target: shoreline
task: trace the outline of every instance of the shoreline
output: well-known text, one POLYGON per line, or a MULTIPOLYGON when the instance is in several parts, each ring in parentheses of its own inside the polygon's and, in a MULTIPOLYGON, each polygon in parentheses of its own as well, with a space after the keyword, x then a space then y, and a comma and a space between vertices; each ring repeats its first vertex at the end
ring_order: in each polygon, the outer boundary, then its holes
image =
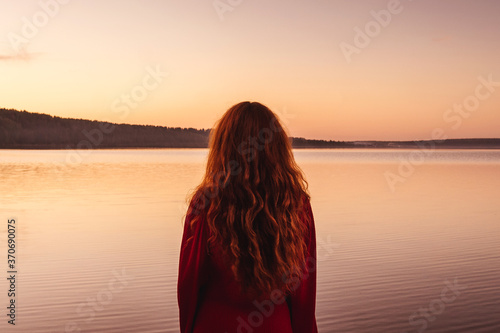
MULTIPOLYGON (((500 150, 500 146, 455 146, 438 146, 430 148, 426 147, 411 146, 403 147, 392 147, 382 146, 378 147, 370 146, 342 147, 307 146, 293 147, 291 148, 298 150, 312 149, 331 150, 361 150, 359 149, 368 150, 500 150)), ((149 149, 184 149, 188 150, 203 149, 209 149, 209 147, 173 147, 151 146, 144 146, 114 147, 94 147, 89 149, 85 149, 72 147, 48 147, 26 146, 20 147, 0 147, 0 151, 5 150, 59 150, 63 151, 78 150, 123 150, 127 149, 129 150, 136 149, 134 150, 149 149)))

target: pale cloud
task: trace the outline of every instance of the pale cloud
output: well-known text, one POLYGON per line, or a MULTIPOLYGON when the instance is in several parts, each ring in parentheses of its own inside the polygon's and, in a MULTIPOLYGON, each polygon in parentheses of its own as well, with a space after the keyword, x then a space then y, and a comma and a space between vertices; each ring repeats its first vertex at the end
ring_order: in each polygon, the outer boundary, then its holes
POLYGON ((39 56, 42 53, 31 52, 25 51, 27 50, 23 50, 20 52, 11 54, 1 53, 0 54, 0 61, 30 61, 39 56))

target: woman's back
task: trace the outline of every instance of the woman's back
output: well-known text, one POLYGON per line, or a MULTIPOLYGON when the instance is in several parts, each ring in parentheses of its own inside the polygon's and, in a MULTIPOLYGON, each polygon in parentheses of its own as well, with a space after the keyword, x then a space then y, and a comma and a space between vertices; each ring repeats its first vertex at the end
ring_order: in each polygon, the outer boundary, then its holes
POLYGON ((207 169, 204 179, 193 196, 186 219, 180 257, 178 291, 181 332, 211 333, 224 332, 253 332, 312 333, 317 332, 315 317, 316 277, 316 250, 314 221, 304 178, 294 160, 289 141, 277 119, 271 111, 261 104, 245 102, 237 105, 228 110, 212 133, 207 169))
POLYGON ((307 226, 309 231, 308 242, 308 260, 305 265, 302 280, 297 282, 293 295, 286 296, 279 290, 275 290, 263 298, 252 298, 241 292, 240 284, 236 281, 233 273, 223 259, 223 252, 220 244, 207 248, 206 244, 210 234, 205 219, 199 220, 192 231, 188 226, 193 216, 187 215, 182 245, 179 279, 179 303, 182 313, 190 313, 196 317, 181 317, 181 324, 185 322, 186 327, 193 327, 193 333, 200 333, 236 332, 240 333, 277 332, 283 333, 302 332, 317 332, 314 314, 316 289, 316 269, 315 265, 316 251, 314 221, 309 202, 304 205, 310 221, 307 226), (195 235, 199 237, 197 243, 190 246, 188 239, 195 235), (292 326, 291 313, 294 314, 294 330, 292 326), (193 285, 193 277, 197 278, 193 285))

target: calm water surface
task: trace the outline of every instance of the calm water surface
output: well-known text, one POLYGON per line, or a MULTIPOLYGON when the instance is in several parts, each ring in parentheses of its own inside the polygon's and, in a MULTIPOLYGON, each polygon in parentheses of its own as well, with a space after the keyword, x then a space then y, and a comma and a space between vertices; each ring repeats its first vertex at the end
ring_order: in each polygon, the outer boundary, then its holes
MULTIPOLYGON (((318 266, 317 318, 320 332, 500 332, 500 150, 438 150, 417 157, 412 150, 297 150, 295 155, 309 182, 317 230, 318 266), (391 187, 387 178, 398 177, 391 187), (415 165, 404 163, 411 159, 415 165)), ((0 281, 0 332, 179 332, 176 294, 177 264, 187 193, 195 187, 202 177, 207 150, 160 150, 98 150, 76 159, 66 151, 0 150, 0 252, 5 260, 8 217, 17 219, 17 315, 15 328, 7 324, 6 313, 8 284, 4 277, 0 281)), ((0 277, 6 276, 6 262, 2 262, 0 277)))

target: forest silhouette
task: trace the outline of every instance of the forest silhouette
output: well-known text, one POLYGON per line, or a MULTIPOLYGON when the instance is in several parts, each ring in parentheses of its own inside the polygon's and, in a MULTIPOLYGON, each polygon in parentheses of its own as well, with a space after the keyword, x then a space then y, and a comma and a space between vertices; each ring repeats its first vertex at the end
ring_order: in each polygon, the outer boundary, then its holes
MULTIPOLYGON (((144 125, 119 124, 81 119, 65 118, 38 113, 0 108, 0 149, 87 149, 110 148, 207 148, 210 129, 201 129, 144 125)), ((417 141, 355 141, 313 140, 300 137, 291 137, 293 148, 413 148, 418 149, 449 148, 500 148, 500 139, 451 139, 440 141, 423 140, 417 141)))

